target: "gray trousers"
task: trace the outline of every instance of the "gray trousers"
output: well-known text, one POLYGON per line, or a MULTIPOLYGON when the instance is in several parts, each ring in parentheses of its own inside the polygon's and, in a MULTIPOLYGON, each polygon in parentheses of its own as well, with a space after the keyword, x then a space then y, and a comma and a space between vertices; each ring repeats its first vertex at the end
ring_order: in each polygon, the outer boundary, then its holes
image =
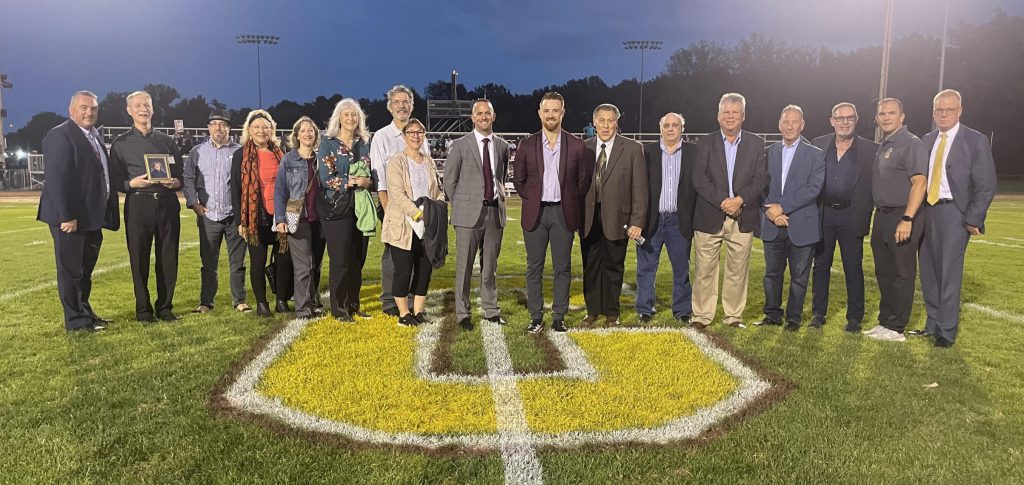
POLYGON ((296 232, 287 236, 293 265, 294 277, 294 289, 295 311, 297 317, 306 317, 312 315, 316 307, 316 295, 318 291, 319 281, 314 281, 314 277, 317 273, 314 267, 314 237, 319 238, 320 234, 314 234, 312 224, 304 221, 297 224, 296 232))
POLYGON ((925 330, 935 335, 940 336, 951 342, 955 341, 958 330, 961 292, 965 255, 970 236, 965 227, 962 214, 953 203, 946 203, 924 208, 927 213, 920 253, 920 276, 922 292, 927 314, 925 330))
POLYGON ((475 228, 455 226, 456 239, 455 309, 457 321, 471 316, 471 308, 469 296, 474 263, 479 248, 482 252, 481 279, 480 288, 481 306, 485 318, 497 317, 500 312, 497 301, 496 279, 497 263, 502 243, 503 229, 499 222, 500 215, 498 206, 484 206, 480 220, 475 228))
POLYGON ((238 233, 237 226, 231 223, 230 217, 222 221, 212 221, 205 217, 198 217, 197 222, 199 237, 201 266, 201 281, 200 304, 213 308, 214 301, 218 288, 218 271, 221 243, 226 241, 230 272, 230 287, 234 306, 246 301, 245 279, 246 275, 245 260, 246 247, 244 241, 238 233))
POLYGON ((543 315, 544 300, 543 293, 543 273, 549 242, 552 256, 553 272, 553 282, 552 319, 561 321, 567 311, 571 278, 571 252, 575 234, 567 228, 560 204, 550 206, 542 206, 540 219, 536 227, 530 231, 524 231, 524 240, 527 256, 527 306, 532 319, 541 319, 543 315))

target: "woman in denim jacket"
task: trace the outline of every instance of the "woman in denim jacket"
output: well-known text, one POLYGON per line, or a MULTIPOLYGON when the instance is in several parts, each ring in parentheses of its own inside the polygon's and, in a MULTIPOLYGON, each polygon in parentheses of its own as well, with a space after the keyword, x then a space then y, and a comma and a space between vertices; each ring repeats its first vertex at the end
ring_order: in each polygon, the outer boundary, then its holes
POLYGON ((319 295, 320 272, 325 246, 315 202, 320 193, 319 185, 316 181, 316 152, 321 134, 314 121, 304 115, 294 125, 289 138, 289 145, 294 148, 284 156, 280 164, 275 191, 275 222, 279 233, 287 234, 294 270, 294 285, 296 318, 308 318, 321 315, 321 305, 319 295), (303 199, 297 221, 288 221, 287 207, 289 199, 303 199))
POLYGON ((326 135, 317 152, 319 181, 322 193, 317 199, 317 207, 330 258, 329 281, 332 316, 342 322, 353 322, 353 317, 368 318, 367 314, 360 310, 359 293, 362 281, 361 273, 366 257, 368 238, 357 228, 355 210, 355 193, 359 190, 376 190, 373 178, 348 175, 350 165, 361 160, 369 167, 369 133, 366 126, 365 114, 355 99, 345 98, 336 105, 326 128, 326 135))

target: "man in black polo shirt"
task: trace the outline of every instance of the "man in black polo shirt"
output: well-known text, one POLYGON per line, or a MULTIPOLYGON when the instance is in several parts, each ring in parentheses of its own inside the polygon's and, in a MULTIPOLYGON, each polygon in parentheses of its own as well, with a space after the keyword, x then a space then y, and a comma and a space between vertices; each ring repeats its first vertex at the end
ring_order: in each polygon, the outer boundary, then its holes
POLYGON ((870 339, 905 342, 904 331, 910 316, 914 297, 917 266, 917 253, 923 232, 923 221, 916 220, 926 191, 926 173, 928 166, 928 152, 921 140, 907 130, 903 123, 905 116, 901 101, 895 98, 887 98, 879 102, 876 121, 883 134, 884 138, 875 156, 872 175, 873 197, 876 208, 871 242, 879 291, 879 324, 865 333, 870 339))
POLYGON ((171 321, 178 318, 172 311, 172 302, 176 283, 180 228, 180 205, 176 192, 182 185, 182 170, 175 144, 171 136, 153 131, 152 122, 153 109, 151 95, 142 91, 135 91, 127 97, 127 111, 133 120, 132 129, 114 139, 111 146, 110 167, 112 187, 127 194, 124 212, 126 236, 136 302, 136 317, 140 322, 171 321), (163 154, 173 156, 175 162, 168 166, 171 178, 161 182, 148 180, 145 161, 146 154, 163 154), (148 285, 149 275, 150 251, 155 240, 157 295, 155 306, 151 304, 148 285))
POLYGON ((822 208, 822 239, 816 250, 813 262, 813 315, 810 326, 819 329, 826 321, 829 302, 830 274, 837 242, 840 248, 847 293, 846 332, 860 332, 865 310, 863 263, 863 239, 869 232, 871 216, 874 208, 872 196, 872 163, 878 147, 876 143, 856 135, 858 115, 855 105, 842 101, 832 109, 830 121, 835 133, 815 138, 811 144, 825 151, 826 177, 820 200, 822 208))

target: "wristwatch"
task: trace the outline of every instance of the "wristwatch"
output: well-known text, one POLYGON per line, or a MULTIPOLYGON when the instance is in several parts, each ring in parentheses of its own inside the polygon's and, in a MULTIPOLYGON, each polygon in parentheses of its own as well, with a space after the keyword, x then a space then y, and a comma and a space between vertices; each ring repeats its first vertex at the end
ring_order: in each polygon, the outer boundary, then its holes
POLYGON ((904 214, 901 218, 902 221, 909 222, 913 222, 915 217, 904 214))

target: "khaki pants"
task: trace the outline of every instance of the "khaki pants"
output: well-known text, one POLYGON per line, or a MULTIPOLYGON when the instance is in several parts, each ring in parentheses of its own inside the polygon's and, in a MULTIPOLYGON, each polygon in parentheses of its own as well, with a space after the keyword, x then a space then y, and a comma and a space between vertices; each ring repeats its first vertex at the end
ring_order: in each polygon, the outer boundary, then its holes
POLYGON ((723 242, 726 249, 725 262, 725 273, 722 291, 722 303, 724 314, 723 322, 727 324, 740 321, 746 304, 748 284, 748 271, 753 239, 753 234, 740 232, 738 221, 727 217, 719 233, 712 234, 695 231, 694 241, 695 271, 692 300, 693 314, 692 322, 708 325, 714 319, 717 309, 719 274, 719 261, 723 242))

